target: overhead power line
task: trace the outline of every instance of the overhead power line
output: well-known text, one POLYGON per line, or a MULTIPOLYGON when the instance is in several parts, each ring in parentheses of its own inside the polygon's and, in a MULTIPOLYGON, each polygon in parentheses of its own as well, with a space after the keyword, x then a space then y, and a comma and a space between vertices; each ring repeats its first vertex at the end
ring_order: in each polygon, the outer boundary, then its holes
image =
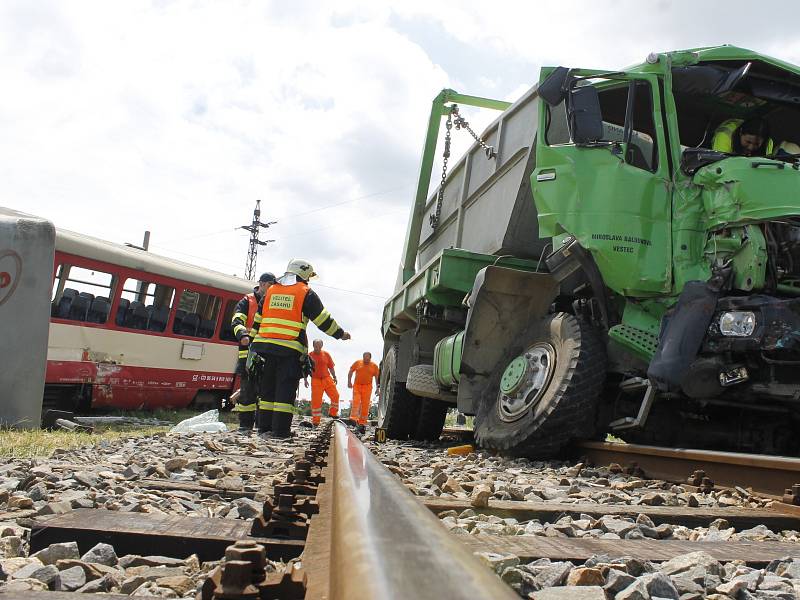
POLYGON ((317 286, 326 288, 347 293, 366 296, 380 299, 384 300, 387 298, 384 296, 359 291, 346 289, 323 284, 316 281, 312 283, 312 286, 317 286))
MULTIPOLYGON (((362 200, 388 194, 406 189, 409 189, 407 185, 403 187, 380 191, 335 203, 319 207, 306 211, 289 215, 285 217, 281 217, 281 221, 297 218, 322 211, 334 208, 362 200)), ((223 229, 195 234, 184 237, 172 238, 171 241, 176 243, 220 235, 240 230, 240 227, 227 227, 223 229)))
POLYGON ((281 218, 285 220, 296 218, 329 209, 352 203, 360 200, 367 199, 407 189, 409 189, 407 185, 402 187, 372 193, 347 200, 332 204, 312 209, 304 212, 298 213, 281 218))
MULTIPOLYGON (((337 287, 324 284, 314 281, 312 283, 312 287, 321 287, 346 293, 365 296, 374 298, 385 299, 386 296, 379 295, 366 292, 337 287)), ((184 253, 160 246, 150 246, 165 250, 171 253, 193 258, 203 262, 212 263, 230 268, 235 270, 235 265, 207 258, 202 256, 184 253)))

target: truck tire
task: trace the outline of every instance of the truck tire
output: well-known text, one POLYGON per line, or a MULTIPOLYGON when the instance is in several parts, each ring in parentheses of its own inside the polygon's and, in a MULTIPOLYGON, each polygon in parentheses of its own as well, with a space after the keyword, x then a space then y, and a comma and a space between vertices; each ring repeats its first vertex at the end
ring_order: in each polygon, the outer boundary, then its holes
POLYGON ((416 440, 423 441, 434 441, 439 439, 443 428, 448 410, 452 405, 448 403, 428 398, 420 398, 420 405, 415 429, 411 437, 416 440))
MULTIPOLYGON (((438 440, 444 425, 447 411, 452 405, 430 397, 419 397, 419 408, 415 426, 411 434, 412 439, 422 441, 431 441, 438 440)), ((429 393, 438 393, 438 385, 435 380, 433 365, 417 365, 409 370, 406 383, 407 390, 425 390, 429 393)))
POLYGON ((380 385, 380 394, 377 407, 378 427, 385 429, 388 438, 406 440, 415 428, 418 410, 418 399, 407 391, 404 382, 397 381, 396 375, 399 344, 394 344, 387 351, 381 364, 380 385))
POLYGON ((544 318, 530 327, 518 338, 523 345, 514 344, 498 364, 484 393, 475 423, 475 438, 480 445, 514 455, 530 457, 551 457, 559 454, 572 440, 591 436, 595 428, 595 411, 606 375, 606 353, 600 337, 591 325, 565 313, 558 313, 544 318), (528 370, 531 364, 537 365, 537 370, 528 370), (509 393, 501 391, 501 383, 509 393))

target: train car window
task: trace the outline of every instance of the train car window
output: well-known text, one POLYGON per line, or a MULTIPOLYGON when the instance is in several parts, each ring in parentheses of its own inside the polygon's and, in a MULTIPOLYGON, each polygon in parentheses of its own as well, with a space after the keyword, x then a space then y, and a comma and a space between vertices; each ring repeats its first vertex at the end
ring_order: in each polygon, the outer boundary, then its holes
POLYGON ((238 302, 235 300, 229 300, 226 305, 225 311, 223 313, 219 337, 222 341, 236 341, 236 338, 233 332, 231 322, 235 308, 238 302))
POLYGON ((63 263, 58 265, 53 285, 53 291, 51 307, 51 316, 57 318, 99 324, 105 324, 108 319, 116 285, 117 277, 110 273, 69 264, 63 263))
POLYGON ((123 286, 120 303, 115 318, 116 324, 122 327, 160 333, 165 331, 176 290, 172 287, 158 283, 131 278, 127 278, 123 286))
POLYGON ((178 311, 182 313, 179 321, 177 312, 173 328, 174 334, 204 338, 210 338, 214 335, 222 301, 220 297, 189 289, 184 289, 178 302, 178 311))

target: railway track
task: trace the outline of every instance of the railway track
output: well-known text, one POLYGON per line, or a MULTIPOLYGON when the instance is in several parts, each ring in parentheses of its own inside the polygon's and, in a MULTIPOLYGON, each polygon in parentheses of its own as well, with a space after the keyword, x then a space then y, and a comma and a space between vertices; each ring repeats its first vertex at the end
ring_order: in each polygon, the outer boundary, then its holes
POLYGON ((587 442, 577 444, 578 451, 594 464, 607 465, 614 463, 629 468, 640 468, 651 478, 690 484, 696 487, 722 486, 732 488, 750 489, 753 493, 782 499, 788 494, 787 503, 800 502, 800 459, 785 457, 702 450, 664 448, 644 445, 604 442, 587 442))
MULTIPOLYGON (((757 573, 787 557, 800 557, 800 544, 781 541, 691 541, 680 539, 618 539, 537 535, 453 535, 441 523, 465 514, 508 522, 556 524, 566 519, 583 520, 650 523, 655 527, 706 527, 715 522, 740 529, 764 526, 776 531, 800 529, 800 517, 783 503, 767 509, 712 507, 595 504, 566 497, 563 501, 526 501, 491 498, 477 507, 469 493, 480 483, 463 481, 462 493, 441 497, 413 495, 400 479, 402 472, 391 459, 380 460, 382 446, 371 444, 371 450, 341 423, 331 423, 301 452, 296 452, 283 480, 275 481, 262 513, 250 521, 116 512, 97 509, 83 509, 32 521, 31 553, 61 542, 76 541, 82 553, 100 543, 110 543, 119 555, 163 555, 181 560, 195 553, 200 561, 225 560, 209 572, 196 595, 199 600, 273 598, 281 600, 328 598, 405 598, 436 599, 518 598, 511 586, 516 566, 548 561, 547 565, 572 565, 574 571, 605 573, 625 555, 652 564, 668 564, 700 549, 719 564, 736 564, 757 573), (595 569, 597 556, 611 557, 595 569)), ((664 452, 631 447, 628 453, 596 443, 580 448, 596 464, 638 462, 639 470, 666 480, 680 480, 687 466, 716 474, 698 455, 683 451, 689 463, 651 463, 637 457, 650 455, 666 461, 664 452)), ((141 485, 219 495, 201 485, 142 479, 141 485)), ((70 597, 60 592, 7 591, 5 597, 64 600, 70 597)), ((470 461, 470 457, 454 457, 452 467, 454 475, 470 461)), ((787 473, 794 472, 787 460, 774 461, 787 473)), ((748 482, 739 475, 730 482, 740 486, 748 482)), ((722 453, 715 453, 715 464, 724 465, 722 453)), ((600 581, 582 591, 602 590, 600 581)), ((467 433, 447 431, 446 435, 458 437, 467 433)), ((526 589, 517 581, 516 592, 526 589)))

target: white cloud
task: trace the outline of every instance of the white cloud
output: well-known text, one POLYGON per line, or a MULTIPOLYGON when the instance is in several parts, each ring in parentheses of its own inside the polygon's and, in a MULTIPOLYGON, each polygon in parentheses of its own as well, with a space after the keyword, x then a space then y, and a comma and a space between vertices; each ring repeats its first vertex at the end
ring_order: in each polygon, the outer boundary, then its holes
MULTIPOLYGON (((494 2, 433 3, 411 0, 401 3, 347 1, 329 5, 317 2, 30 2, 23 0, 0 3, 0 77, 5 91, 0 96, 0 167, 4 192, 0 203, 51 218, 57 225, 120 242, 140 240, 143 229, 151 229, 153 250, 227 272, 242 272, 248 235, 234 228, 248 222, 255 199, 261 197, 264 219, 279 221, 265 235, 277 241, 262 251, 258 269, 278 271, 295 255, 312 261, 322 276, 320 284, 367 293, 361 295, 318 286, 318 292, 337 319, 355 335, 352 342, 328 342, 342 372, 365 349, 381 355, 379 330, 383 301, 393 290, 431 100, 444 86, 468 93, 515 99, 536 80, 541 64, 614 67, 641 61, 649 51, 726 42, 750 45, 798 62, 800 51, 791 18, 775 21, 773 11, 747 9, 744 3, 542 3, 494 2)), ((497 113, 465 109, 464 114, 480 131, 497 113)), ((455 153, 469 146, 466 134, 456 133, 455 153)))

